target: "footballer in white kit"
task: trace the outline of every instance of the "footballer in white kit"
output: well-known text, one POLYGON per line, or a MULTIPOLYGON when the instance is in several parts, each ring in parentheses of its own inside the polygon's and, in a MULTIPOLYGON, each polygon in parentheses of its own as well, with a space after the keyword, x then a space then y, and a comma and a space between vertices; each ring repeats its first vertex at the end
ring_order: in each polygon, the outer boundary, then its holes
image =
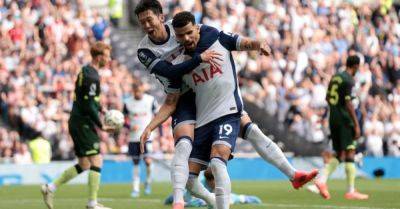
POLYGON ((235 64, 232 57, 231 51, 236 50, 240 42, 240 37, 237 35, 229 35, 209 26, 200 25, 200 38, 197 44, 196 50, 191 52, 185 51, 186 58, 190 58, 192 54, 200 53, 205 50, 209 49, 214 50, 221 54, 222 61, 219 66, 212 66, 206 63, 203 63, 190 73, 183 76, 183 81, 195 91, 196 117, 196 123, 194 147, 191 154, 190 160, 200 163, 207 166, 210 159, 211 149, 213 145, 219 144, 229 146, 233 152, 235 146, 235 142, 240 130, 240 119, 243 108, 243 104, 238 85, 236 74, 235 64))
POLYGON ((131 197, 138 197, 140 193, 140 174, 139 176, 140 170, 139 164, 141 157, 143 157, 146 165, 146 171, 145 194, 151 194, 151 172, 152 162, 151 158, 152 146, 152 140, 147 141, 145 147, 143 155, 141 154, 140 147, 140 136, 148 123, 152 120, 154 114, 157 110, 157 103, 154 97, 144 92, 144 86, 140 81, 132 86, 132 95, 124 100, 124 113, 127 118, 127 124, 129 131, 129 148, 128 153, 132 158, 134 164, 133 169, 133 175, 132 190, 131 197))

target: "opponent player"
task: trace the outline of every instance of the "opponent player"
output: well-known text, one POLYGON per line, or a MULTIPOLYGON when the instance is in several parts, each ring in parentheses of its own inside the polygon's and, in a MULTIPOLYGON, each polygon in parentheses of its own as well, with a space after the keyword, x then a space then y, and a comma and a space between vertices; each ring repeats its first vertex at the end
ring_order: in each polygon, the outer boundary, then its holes
POLYGON ((356 167, 354 162, 356 143, 357 140, 360 136, 360 128, 352 102, 351 92, 354 85, 354 77, 360 65, 360 58, 355 55, 348 57, 346 61, 346 71, 337 73, 333 76, 329 84, 326 99, 329 105, 329 125, 331 133, 332 142, 336 155, 335 157, 330 158, 329 162, 326 164, 321 177, 315 181, 315 184, 323 198, 330 199, 330 196, 326 182, 329 176, 341 162, 345 163, 346 178, 348 189, 345 195, 345 199, 354 199, 363 200, 368 199, 368 195, 357 192, 355 188, 356 167))
MULTIPOLYGON (((143 29, 147 34, 139 46, 138 53, 139 60, 158 77, 161 75, 165 76, 160 79, 163 83, 169 85, 164 89, 168 90, 173 84, 177 74, 184 74, 182 70, 177 70, 178 66, 181 66, 185 64, 173 66, 164 60, 173 61, 182 52, 182 48, 174 39, 174 33, 171 27, 170 23, 163 24, 164 18, 162 12, 162 8, 158 1, 147 0, 142 0, 138 5, 135 12, 143 29)), ((184 178, 177 183, 173 174, 172 180, 174 187, 174 196, 176 201, 183 201, 183 193, 187 175, 183 171, 187 169, 183 160, 188 158, 191 148, 187 138, 193 138, 193 125, 188 123, 193 123, 196 118, 188 114, 192 111, 190 108, 193 101, 189 101, 188 97, 193 95, 189 94, 185 94, 178 100, 179 94, 167 95, 166 101, 161 108, 159 114, 171 113, 175 111, 173 117, 173 121, 176 126, 182 130, 186 130, 185 134, 179 135, 176 127, 174 130, 175 140, 182 136, 188 136, 176 144, 177 151, 174 160, 181 159, 180 163, 174 165, 179 165, 177 169, 173 169, 175 173, 182 173, 178 175, 184 178)), ((250 141, 257 151, 264 159, 277 167, 291 179, 296 189, 300 187, 315 176, 317 172, 315 171, 308 173, 297 171, 291 166, 277 145, 273 142, 261 132, 257 125, 253 124, 246 113, 241 119, 242 132, 244 138, 250 141)), ((210 54, 211 62, 213 59, 218 60, 218 54, 210 54)), ((149 133, 154 127, 150 125, 145 131, 149 133)), ((174 93, 180 88, 175 86, 174 93)), ((152 124, 157 124, 164 119, 162 119, 152 124)), ((190 62, 196 59, 196 54, 190 62)), ((210 63, 216 66, 215 61, 210 63)), ((195 63, 192 67, 199 64, 195 63)))
POLYGON ((46 205, 49 209, 53 209, 53 197, 56 190, 62 185, 68 182, 80 174, 84 171, 89 170, 88 180, 89 194, 89 198, 86 209, 111 209, 102 205, 97 202, 97 196, 100 182, 100 178, 102 163, 102 157, 99 150, 99 137, 96 132, 95 125, 104 131, 110 132, 114 131, 113 127, 103 125, 99 117, 100 106, 99 102, 100 90, 100 80, 97 70, 106 66, 110 59, 110 46, 101 42, 97 42, 91 46, 90 52, 92 57, 91 64, 84 66, 80 72, 76 81, 75 88, 75 96, 70 117, 68 124, 69 128, 69 132, 73 140, 75 153, 78 158, 78 164, 65 170, 59 178, 52 182, 41 187, 41 191, 46 205))
POLYGON ((146 171, 145 194, 147 195, 151 193, 151 175, 152 161, 151 157, 152 145, 151 140, 147 141, 144 152, 141 156, 140 149, 140 136, 146 126, 152 119, 157 109, 157 103, 154 97, 144 92, 144 86, 139 80, 137 84, 136 82, 132 87, 133 96, 128 97, 124 101, 124 113, 128 119, 128 126, 130 131, 129 138, 129 149, 128 153, 132 158, 134 164, 133 169, 132 194, 131 192, 131 197, 139 197, 140 191, 140 170, 139 163, 142 156, 146 165, 146 171))

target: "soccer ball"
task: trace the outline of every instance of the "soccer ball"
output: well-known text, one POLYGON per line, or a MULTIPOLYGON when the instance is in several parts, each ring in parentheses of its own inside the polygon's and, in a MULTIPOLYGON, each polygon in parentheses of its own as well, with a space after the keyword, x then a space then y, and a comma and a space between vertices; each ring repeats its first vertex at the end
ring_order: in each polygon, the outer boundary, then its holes
POLYGON ((118 129, 122 128, 122 127, 124 123, 124 115, 118 110, 113 110, 106 111, 104 121, 107 126, 113 127, 118 130, 118 129))

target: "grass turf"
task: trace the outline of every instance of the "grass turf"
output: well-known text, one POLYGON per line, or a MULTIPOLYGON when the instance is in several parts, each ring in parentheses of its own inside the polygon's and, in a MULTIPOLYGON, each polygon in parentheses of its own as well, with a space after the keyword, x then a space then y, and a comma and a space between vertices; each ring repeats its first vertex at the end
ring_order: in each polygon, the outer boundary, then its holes
MULTIPOLYGON (((370 199, 366 201, 350 201, 343 198, 346 186, 344 180, 333 180, 329 182, 329 186, 332 197, 330 200, 324 200, 318 195, 308 192, 304 188, 298 191, 294 190, 288 182, 284 181, 241 181, 233 182, 233 188, 234 193, 256 195, 263 200, 263 205, 237 205, 230 207, 233 209, 267 209, 280 208, 307 209, 311 208, 346 209, 372 209, 383 208, 400 209, 400 180, 357 180, 356 183, 359 190, 370 195, 370 199)), ((131 186, 127 184, 115 185, 101 185, 99 197, 101 203, 114 209, 170 209, 170 206, 164 206, 163 202, 165 198, 171 191, 171 186, 167 183, 155 183, 153 186, 153 194, 148 196, 143 195, 139 198, 135 199, 129 197, 131 186)), ((39 191, 39 185, 34 186, 6 186, 0 187, 0 209, 46 209, 42 201, 42 197, 39 191)), ((56 194, 55 201, 55 209, 84 209, 86 203, 87 189, 85 185, 66 185, 59 189, 56 194)))

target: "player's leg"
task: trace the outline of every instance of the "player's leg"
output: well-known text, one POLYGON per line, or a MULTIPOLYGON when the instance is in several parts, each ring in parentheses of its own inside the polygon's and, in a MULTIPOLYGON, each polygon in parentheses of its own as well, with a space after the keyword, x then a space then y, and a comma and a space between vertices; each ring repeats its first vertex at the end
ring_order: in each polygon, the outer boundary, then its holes
POLYGON ((212 145, 211 155, 211 159, 210 166, 215 179, 215 190, 216 203, 217 209, 229 209, 230 202, 231 184, 230 178, 227 169, 227 163, 229 156, 231 152, 231 148, 228 146, 220 144, 212 145))
POLYGON ((188 161, 190 154, 192 150, 192 144, 194 125, 192 124, 182 124, 175 127, 174 131, 175 147, 175 151, 174 156, 172 160, 171 179, 173 186, 173 191, 174 201, 173 208, 179 208, 184 205, 184 198, 185 188, 189 175, 189 170, 188 161))
POLYGON ((132 188, 131 197, 138 197, 140 193, 140 170, 139 166, 140 160, 140 143, 136 142, 130 142, 128 152, 129 154, 132 158, 133 165, 132 168, 132 188))
POLYGON ((227 169, 227 163, 231 154, 235 147, 240 128, 240 114, 233 114, 222 117, 211 123, 211 127, 213 128, 211 152, 210 157, 211 160, 210 165, 215 181, 215 189, 216 203, 217 209, 229 209, 230 203, 231 183, 229 175, 227 169))
POLYGON ((103 160, 101 155, 100 154, 97 154, 93 155, 88 157, 88 158, 90 162, 90 168, 88 176, 89 197, 88 198, 87 209, 111 209, 107 207, 105 207, 97 202, 98 191, 99 189, 101 177, 101 169, 103 164, 103 160))
POLYGON ((197 163, 193 162, 189 162, 189 166, 190 172, 188 181, 186 187, 189 192, 195 197, 199 198, 203 200, 208 204, 209 208, 214 208, 215 206, 215 195, 212 193, 200 182, 198 177, 201 170, 204 165, 197 163))
POLYGON ((292 182, 293 186, 296 190, 311 180, 318 174, 318 170, 314 170, 310 172, 298 171, 291 165, 285 156, 280 148, 268 137, 261 131, 257 125, 252 122, 249 116, 246 113, 241 116, 241 131, 243 139, 249 141, 260 156, 266 161, 272 164, 276 167, 288 177, 292 182))
POLYGON ((56 179, 52 182, 48 184, 42 185, 41 190, 46 206, 50 209, 54 208, 53 204, 53 200, 54 194, 57 189, 58 188, 64 184, 65 184, 71 180, 90 167, 90 163, 86 157, 81 157, 80 159, 79 157, 79 162, 75 165, 65 170, 61 175, 61 176, 56 179))
POLYGON ((132 188, 131 197, 139 197, 140 195, 140 161, 139 157, 133 157, 132 162, 133 162, 132 173, 132 188))
POLYGON ((335 171, 337 167, 340 163, 345 157, 343 150, 343 144, 341 141, 341 131, 342 127, 340 126, 335 126, 331 125, 330 128, 331 132, 331 136, 333 148, 336 155, 329 158, 327 162, 322 170, 321 176, 315 181, 315 185, 318 189, 321 196, 326 199, 330 199, 330 195, 327 184, 327 181, 330 175, 335 171))
MULTIPOLYGON (((147 195, 151 194, 151 190, 152 176, 151 178, 152 172, 152 158, 150 156, 146 156, 146 153, 144 159, 144 160, 146 167, 146 173, 145 190, 145 195, 147 195)), ((151 146, 151 143, 148 145, 151 146)))
POLYGON ((345 128, 341 133, 342 141, 345 147, 344 152, 344 157, 346 177, 347 187, 347 194, 346 192, 345 197, 346 199, 350 199, 363 200, 368 199, 368 195, 357 192, 355 188, 356 168, 354 160, 355 156, 356 141, 353 140, 354 132, 352 127, 345 127, 345 128))
POLYGON ((52 182, 46 185, 42 185, 41 190, 45 204, 49 209, 53 209, 53 201, 54 193, 58 187, 68 182, 90 167, 90 164, 88 160, 85 156, 87 148, 87 144, 85 142, 85 133, 83 130, 83 125, 79 121, 75 121, 74 118, 71 118, 68 125, 69 127, 69 132, 73 141, 75 154, 79 159, 77 164, 65 170, 61 175, 61 176, 56 179, 52 182))
POLYGON ((208 190, 199 180, 198 176, 199 176, 200 171, 208 166, 210 157, 211 149, 211 140, 208 139, 208 131, 201 128, 195 130, 195 140, 193 144, 193 149, 190 155, 189 164, 189 177, 186 186, 187 190, 194 196, 198 198, 203 199, 209 206, 209 208, 215 208, 215 195, 208 190))
POLYGON ((189 170, 188 161, 190 154, 192 150, 192 144, 194 136, 194 126, 196 118, 195 100, 195 96, 193 92, 188 92, 181 96, 178 102, 176 110, 172 116, 172 120, 173 132, 175 143, 175 152, 174 156, 172 160, 171 179, 173 187, 173 195, 174 199, 173 208, 183 208, 184 202, 184 196, 185 188, 189 175, 189 170))

